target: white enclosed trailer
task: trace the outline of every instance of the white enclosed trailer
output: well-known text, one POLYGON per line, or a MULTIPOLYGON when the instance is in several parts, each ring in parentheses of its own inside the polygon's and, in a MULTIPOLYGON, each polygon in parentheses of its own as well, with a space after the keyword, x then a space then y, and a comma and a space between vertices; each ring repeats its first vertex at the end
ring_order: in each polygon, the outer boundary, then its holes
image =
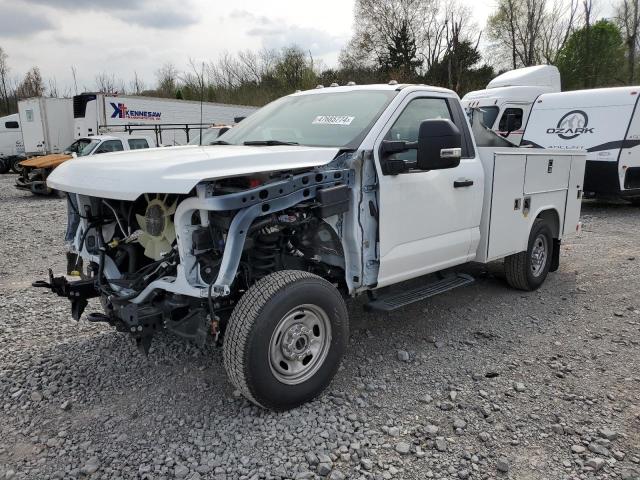
POLYGON ((462 99, 463 106, 469 113, 473 110, 482 114, 484 124, 516 145, 520 143, 531 108, 536 98, 542 94, 560 92, 561 88, 560 74, 556 66, 542 65, 512 70, 498 76, 490 82, 484 90, 473 91, 466 94, 462 99))
POLYGON ((24 147, 21 128, 20 130, 20 120, 18 114, 14 114, 3 117, 0 117, 0 173, 6 173, 13 165, 17 159, 24 157, 24 147))
POLYGON ((635 202, 640 202, 640 113, 637 108, 640 95, 640 87, 619 87, 566 92, 540 95, 535 103, 525 130, 523 144, 549 149, 581 149, 587 151, 586 169, 584 187, 585 193, 589 195, 622 197, 635 202))
POLYGON ((117 131, 133 130, 137 133, 149 133, 155 135, 157 144, 174 145, 187 144, 193 137, 199 134, 201 125, 205 127, 214 124, 234 124, 236 119, 246 117, 255 111, 256 107, 161 98, 95 93, 84 93, 73 97, 74 136, 78 138, 117 131))
POLYGON ((73 140, 73 113, 72 100, 64 98, 34 97, 18 101, 18 108, 23 137, 25 154, 29 156, 34 155, 44 155, 54 153, 61 153, 73 140))

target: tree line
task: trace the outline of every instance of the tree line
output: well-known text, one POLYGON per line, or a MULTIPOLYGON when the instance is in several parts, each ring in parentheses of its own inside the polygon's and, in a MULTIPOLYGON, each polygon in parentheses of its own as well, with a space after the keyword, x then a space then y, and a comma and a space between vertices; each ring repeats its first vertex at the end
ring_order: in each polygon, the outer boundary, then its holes
POLYGON ((12 78, 7 54, 0 46, 0 115, 17 111, 17 99, 43 95, 68 97, 81 91, 91 91, 152 96, 260 106, 296 90, 310 89, 318 85, 385 83, 392 79, 400 82, 429 84, 453 89, 461 96, 471 90, 483 88, 498 73, 509 69, 541 64, 555 64, 561 71, 563 90, 635 84, 638 76, 638 53, 640 30, 640 0, 615 0, 613 17, 604 18, 598 13, 601 6, 597 0, 499 0, 485 26, 474 23, 471 9, 459 0, 355 0, 353 35, 340 53, 337 67, 329 68, 298 45, 294 45, 278 50, 266 49, 223 54, 217 59, 204 62, 189 61, 189 67, 182 72, 169 63, 159 68, 153 83, 148 83, 135 72, 128 81, 106 73, 96 74, 93 86, 78 85, 76 67, 71 67, 74 84, 60 91, 54 78, 45 80, 36 65, 21 78, 12 78))

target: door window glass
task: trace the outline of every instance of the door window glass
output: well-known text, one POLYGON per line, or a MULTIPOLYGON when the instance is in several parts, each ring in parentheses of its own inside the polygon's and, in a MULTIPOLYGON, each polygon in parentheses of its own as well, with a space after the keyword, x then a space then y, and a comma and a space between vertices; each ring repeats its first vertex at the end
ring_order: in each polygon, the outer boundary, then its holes
POLYGON ((26 113, 26 118, 27 122, 33 122, 33 110, 31 109, 27 109, 25 113, 26 113))
POLYGON ((107 153, 112 152, 123 151, 124 149, 121 140, 106 140, 101 144, 95 152, 95 154, 107 153))
MULTIPOLYGON (((448 105, 444 98, 416 98, 407 105, 385 136, 384 140, 401 140, 407 142, 416 142, 418 139, 418 133, 420 125, 423 120, 434 119, 445 119, 452 120, 448 105)), ((399 159, 409 162, 415 163, 417 158, 417 150, 414 149, 391 155, 389 159, 399 159)))
POLYGON ((522 126, 523 114, 523 110, 520 108, 507 108, 502 115, 499 124, 499 131, 502 133, 506 133, 508 130, 507 122, 510 115, 513 115, 514 117, 513 131, 519 130, 522 126))
POLYGON ((128 139, 128 143, 130 150, 150 148, 146 139, 128 139))

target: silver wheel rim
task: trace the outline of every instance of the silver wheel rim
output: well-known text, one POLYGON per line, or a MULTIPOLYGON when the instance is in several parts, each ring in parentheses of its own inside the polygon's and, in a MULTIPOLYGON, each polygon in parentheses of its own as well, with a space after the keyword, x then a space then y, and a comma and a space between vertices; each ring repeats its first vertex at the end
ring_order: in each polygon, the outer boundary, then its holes
POLYGON ((331 344, 331 325, 328 316, 324 310, 316 305, 304 304, 293 309, 283 316, 276 326, 271 337, 269 347, 269 360, 272 373, 280 382, 290 385, 295 385, 306 381, 316 373, 325 361, 331 344))
POLYGON ((546 236, 540 233, 535 239, 531 253, 531 267, 532 273, 534 277, 538 277, 543 271, 545 267, 547 260, 548 245, 546 236))

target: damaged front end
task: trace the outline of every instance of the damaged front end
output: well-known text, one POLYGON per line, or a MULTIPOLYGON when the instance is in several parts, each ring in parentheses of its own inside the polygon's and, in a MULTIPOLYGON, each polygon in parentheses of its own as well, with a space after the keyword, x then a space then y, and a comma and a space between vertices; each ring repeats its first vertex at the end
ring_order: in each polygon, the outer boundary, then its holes
POLYGON ((48 280, 33 283, 70 300, 73 318, 79 320, 91 298, 99 298, 104 312, 88 314, 88 321, 109 323, 119 331, 131 333, 141 351, 148 353, 154 335, 163 328, 202 345, 210 335, 216 338, 224 331, 226 321, 239 298, 257 280, 277 270, 290 269, 310 271, 339 284, 345 283, 345 263, 341 237, 342 215, 349 210, 350 189, 353 184, 353 172, 347 168, 326 168, 303 172, 265 173, 218 180, 199 184, 190 195, 166 194, 144 194, 133 202, 70 194, 70 226, 77 220, 68 239, 74 254, 68 271, 82 275, 80 280, 70 281, 65 277, 55 277, 51 271, 48 280))

